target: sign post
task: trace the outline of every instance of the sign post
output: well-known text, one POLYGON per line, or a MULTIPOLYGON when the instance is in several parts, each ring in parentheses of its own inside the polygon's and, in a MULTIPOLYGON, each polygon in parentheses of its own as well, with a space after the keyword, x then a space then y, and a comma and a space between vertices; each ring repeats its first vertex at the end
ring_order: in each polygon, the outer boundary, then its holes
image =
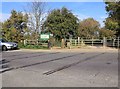
POLYGON ((49 40, 50 36, 49 34, 41 34, 40 36, 40 40, 44 40, 45 41, 49 40))

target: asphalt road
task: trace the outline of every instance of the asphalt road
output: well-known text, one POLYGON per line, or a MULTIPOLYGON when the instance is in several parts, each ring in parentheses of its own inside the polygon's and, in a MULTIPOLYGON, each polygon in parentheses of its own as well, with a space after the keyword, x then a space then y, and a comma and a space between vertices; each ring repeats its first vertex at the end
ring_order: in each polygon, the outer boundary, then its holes
POLYGON ((117 87, 118 85, 118 51, 115 49, 86 49, 82 50, 78 49, 80 50, 66 50, 58 51, 54 50, 48 51, 32 51, 26 50, 11 51, 3 52, 2 54, 2 58, 7 60, 9 65, 9 70, 5 71, 2 73, 0 75, 2 75, 2 86, 5 87, 117 87))

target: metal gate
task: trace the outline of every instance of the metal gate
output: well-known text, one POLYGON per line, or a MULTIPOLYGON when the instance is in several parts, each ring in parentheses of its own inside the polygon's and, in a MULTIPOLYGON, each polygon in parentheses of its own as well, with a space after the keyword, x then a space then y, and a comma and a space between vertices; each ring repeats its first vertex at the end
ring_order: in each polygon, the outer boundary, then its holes
POLYGON ((81 46, 85 45, 96 46, 100 46, 109 47, 113 47, 120 48, 120 38, 119 37, 113 38, 108 38, 104 37, 102 38, 97 39, 91 38, 86 38, 74 39, 70 39, 70 42, 71 46, 81 46))

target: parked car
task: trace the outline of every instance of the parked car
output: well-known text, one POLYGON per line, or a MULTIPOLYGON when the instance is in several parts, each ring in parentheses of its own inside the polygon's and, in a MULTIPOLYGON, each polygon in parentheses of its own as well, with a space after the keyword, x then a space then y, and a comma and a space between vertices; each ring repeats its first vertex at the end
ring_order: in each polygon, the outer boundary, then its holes
POLYGON ((17 49, 18 48, 18 44, 14 42, 9 42, 5 39, 0 39, 0 49, 1 47, 2 51, 6 51, 10 49, 17 49))

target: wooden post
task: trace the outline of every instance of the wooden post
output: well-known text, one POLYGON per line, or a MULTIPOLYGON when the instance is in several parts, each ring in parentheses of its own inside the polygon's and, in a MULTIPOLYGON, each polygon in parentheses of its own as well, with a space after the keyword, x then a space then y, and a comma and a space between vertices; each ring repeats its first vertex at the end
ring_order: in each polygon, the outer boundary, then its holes
POLYGON ((81 46, 83 46, 84 45, 83 38, 81 38, 81 46))
POLYGON ((64 48, 64 39, 62 39, 61 42, 61 48, 64 48))
POLYGON ((92 47, 93 45, 93 37, 92 39, 92 47))
POLYGON ((24 40, 24 45, 26 45, 26 40, 24 40))
POLYGON ((120 48, 120 44, 119 40, 120 40, 118 36, 118 50, 120 48))
POLYGON ((38 38, 37 40, 37 46, 38 44, 38 38))
POLYGON ((70 50, 71 46, 70 48, 70 42, 67 42, 67 46, 70 50))
POLYGON ((115 39, 113 39, 113 47, 115 47, 115 39))
POLYGON ((75 45, 76 47, 77 40, 75 40, 75 45))
POLYGON ((28 44, 27 43, 27 39, 24 40, 24 45, 28 44))
POLYGON ((80 37, 78 37, 78 45, 80 45, 80 37))
POLYGON ((103 47, 106 47, 106 37, 103 37, 103 47))
POLYGON ((71 50, 72 43, 72 39, 70 39, 70 48, 71 50))

